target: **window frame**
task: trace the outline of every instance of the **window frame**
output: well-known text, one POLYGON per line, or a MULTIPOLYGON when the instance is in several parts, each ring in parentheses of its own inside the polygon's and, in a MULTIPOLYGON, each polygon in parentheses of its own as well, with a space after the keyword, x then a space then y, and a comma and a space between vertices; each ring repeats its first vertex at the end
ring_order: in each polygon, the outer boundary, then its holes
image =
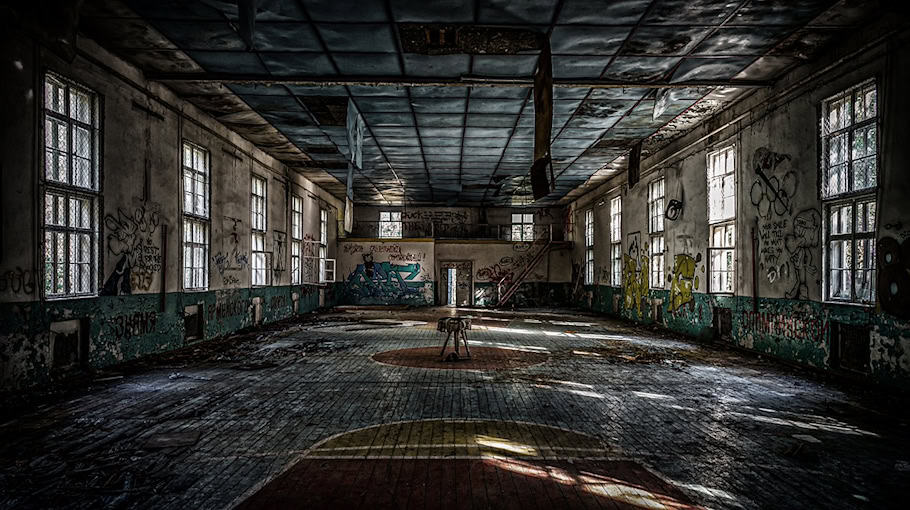
POLYGON ((707 271, 708 281, 707 286, 709 294, 718 295, 735 295, 736 291, 736 247, 737 229, 735 219, 709 224, 708 256, 707 271), (733 240, 731 246, 716 246, 714 242, 714 235, 715 229, 725 229, 729 227, 733 227, 733 240), (716 270, 713 263, 714 257, 714 252, 731 252, 730 269, 716 270), (730 289, 716 290, 714 287, 714 280, 713 276, 715 272, 729 273, 730 289))
POLYGON ((265 287, 271 285, 270 254, 265 250, 268 225, 268 180, 254 173, 251 176, 250 206, 251 218, 251 244, 250 251, 251 255, 250 266, 252 287, 265 287), (257 180, 262 182, 262 195, 256 195, 255 184, 257 180), (262 203, 262 212, 256 212, 256 201, 258 197, 262 203), (264 265, 261 269, 257 266, 256 260, 261 260, 264 265), (257 271, 262 271, 262 280, 256 277, 257 271), (257 220, 257 216, 261 216, 261 229, 257 220), (257 244, 261 244, 261 249, 257 250, 257 244))
POLYGON ((706 166, 705 172, 707 193, 706 200, 706 210, 708 222, 707 263, 707 294, 732 296, 736 294, 737 262, 736 250, 738 237, 737 216, 738 199, 737 176, 739 158, 736 151, 738 147, 734 142, 720 147, 707 153, 705 162, 706 166), (713 179, 721 179, 721 190, 723 190, 723 180, 728 175, 732 176, 732 213, 728 216, 723 215, 723 198, 721 204, 721 211, 719 215, 712 217, 711 184, 713 179), (725 153, 725 162, 732 157, 732 169, 728 172, 725 165, 723 173, 712 175, 713 164, 712 159, 725 153), (730 253, 730 267, 726 269, 716 269, 714 262, 715 252, 730 253), (714 241, 715 230, 722 229, 724 234, 720 238, 725 239, 726 228, 732 228, 733 235, 732 242, 728 246, 723 240, 718 246, 714 241), (714 282, 714 273, 725 273, 730 289, 724 288, 716 289, 714 282))
POLYGON ((103 118, 104 98, 98 92, 79 82, 48 69, 42 71, 39 138, 41 142, 40 156, 36 158, 40 169, 37 190, 38 196, 36 201, 40 223, 40 234, 37 240, 38 249, 36 255, 38 266, 42 268, 38 293, 40 298, 46 300, 79 299, 100 296, 104 260, 101 256, 103 245, 102 227, 103 195, 103 162, 102 153, 104 125, 103 118), (66 182, 48 177, 48 126, 49 118, 66 124, 66 159, 67 171, 66 182), (91 163, 90 187, 74 184, 73 162, 75 157, 74 126, 89 131, 91 163), (63 291, 58 293, 48 293, 49 279, 56 279, 56 258, 50 265, 47 252, 50 233, 62 234, 64 239, 63 256, 63 291), (72 90, 87 95, 91 100, 91 123, 87 124, 71 115, 72 90), (89 238, 88 262, 72 262, 70 246, 74 236, 85 236, 89 238), (88 227, 71 225, 73 212, 71 202, 73 198, 89 201, 88 227), (48 223, 48 196, 53 194, 64 197, 63 211, 64 215, 63 224, 48 223), (89 274, 87 278, 89 291, 73 292, 73 278, 72 267, 75 263, 88 265, 89 274), (48 105, 48 88, 52 80, 63 87, 64 114, 57 112, 48 105))
POLYGON ((878 216, 878 201, 875 195, 861 194, 823 202, 823 208, 824 214, 823 218, 824 238, 823 261, 824 273, 823 277, 824 287, 824 297, 826 302, 864 306, 874 306, 876 301, 877 282, 876 251, 876 224, 878 216), (831 296, 832 273, 831 264, 832 244, 839 241, 849 241, 851 263, 849 268, 839 269, 848 271, 850 282, 850 297, 846 299, 831 296), (850 213, 850 232, 833 234, 831 230, 831 212, 834 207, 848 206, 850 213), (871 229, 860 232, 857 231, 857 211, 859 203, 873 204, 875 209, 874 218, 871 229), (857 268, 858 241, 865 241, 871 248, 871 268, 857 268), (870 295, 868 300, 860 299, 857 295, 857 274, 861 271, 869 271, 870 295))
POLYGON ((881 120, 878 83, 877 78, 871 78, 846 88, 839 92, 829 96, 821 101, 819 115, 820 153, 819 198, 824 201, 837 200, 857 196, 876 194, 880 185, 879 173, 881 172, 881 120), (875 143, 876 151, 874 156, 876 177, 874 186, 853 190, 854 174, 852 149, 855 132, 874 124, 876 134, 875 143), (847 190, 839 193, 827 193, 828 172, 830 164, 828 154, 830 140, 847 133, 847 147, 848 157, 846 162, 848 183, 847 190), (826 111, 829 104, 841 97, 850 95, 850 107, 851 123, 845 127, 828 132, 826 111), (856 92, 865 89, 870 86, 874 89, 876 100, 876 108, 875 115, 857 122, 855 118, 855 110, 856 92))
POLYGON ((594 210, 593 207, 586 210, 584 215, 585 227, 584 233, 585 249, 584 279, 585 285, 594 285, 594 275, 595 259, 594 246, 595 242, 594 223, 594 210))
POLYGON ((378 237, 384 239, 403 239, 403 232, 402 215, 401 211, 379 211, 379 222, 378 237), (390 225, 391 230, 389 232, 385 232, 385 225, 390 225), (388 219, 383 219, 384 215, 386 215, 388 219))
POLYGON ((666 196, 666 177, 660 176, 651 180, 648 184, 648 198, 647 202, 648 220, 649 242, 648 254, 650 259, 649 284, 649 289, 661 289, 665 288, 664 278, 665 274, 664 268, 666 247, 665 246, 665 219, 664 215, 666 196), (659 188, 659 196, 657 192, 654 188, 659 188), (656 249, 659 244, 660 249, 656 249))
POLYGON ((875 307, 877 288, 876 232, 882 168, 881 161, 881 111, 879 79, 873 77, 845 88, 823 99, 820 104, 818 126, 820 143, 819 180, 818 195, 821 202, 823 237, 822 256, 822 302, 864 307, 875 307), (855 162, 868 156, 854 159, 853 148, 856 132, 864 129, 874 125, 875 135, 875 154, 871 157, 874 162, 874 185, 855 190, 855 162), (847 241, 850 248, 850 267, 845 269, 849 275, 850 296, 846 299, 832 296, 832 271, 831 262, 833 242, 847 241), (828 191, 830 160, 828 155, 831 139, 847 134, 846 149, 846 164, 847 183, 845 191, 832 193, 828 191), (849 100, 850 123, 841 128, 830 130, 828 124, 829 104, 847 96, 849 100), (875 94, 875 114, 856 122, 856 107, 858 94, 870 88, 875 94), (831 209, 849 205, 850 217, 850 233, 831 233, 831 209), (860 203, 874 203, 875 217, 869 230, 857 233, 857 210, 860 203), (871 249, 870 268, 866 269, 856 267, 859 241, 865 241, 871 249), (857 295, 857 276, 860 271, 869 271, 870 293, 868 301, 857 295))
POLYGON ((620 194, 611 199, 610 205, 611 223, 611 284, 615 287, 620 287, 622 283, 622 224, 622 198, 620 194))
POLYGON ((319 247, 319 275, 318 280, 320 284, 327 282, 324 277, 327 257, 327 239, 328 211, 324 208, 320 208, 320 224, 319 247))
POLYGON ((533 242, 535 237, 534 226, 534 213, 511 213, 511 221, 510 240, 514 242, 533 242), (515 238, 516 228, 518 226, 518 239, 515 238), (516 216, 520 217, 517 223, 516 221, 516 216))
MULTIPOLYGON (((707 201, 707 208, 708 224, 711 225, 735 220, 738 202, 737 197, 737 163, 736 144, 730 144, 709 152, 706 156, 707 201), (717 179, 721 179, 721 190, 723 190, 723 179, 728 175, 732 176, 733 181, 732 186, 732 203, 731 214, 728 216, 723 216, 722 210, 720 216, 712 217, 711 186, 712 180, 717 179), (712 159, 722 154, 728 154, 732 159, 732 169, 728 172, 724 168, 724 172, 718 175, 712 175, 712 159)), ((725 197, 722 194, 722 204, 725 197)))
POLYGON ((302 251, 303 229, 303 198, 295 193, 290 193, 290 236, 291 240, 290 247, 290 277, 292 285, 298 285, 302 284, 302 251))
POLYGON ((182 286, 185 291, 194 292, 208 290, 210 282, 209 265, 209 257, 211 238, 211 154, 205 147, 185 139, 181 143, 181 188, 182 236, 181 240, 182 274, 182 286), (204 210, 202 215, 195 210, 195 190, 191 191, 193 211, 186 211, 187 192, 186 187, 188 171, 192 174, 191 178, 195 184, 195 174, 202 174, 204 178, 204 210), (193 251, 201 245, 202 253, 202 268, 187 264, 186 255, 188 244, 193 251), (198 151, 204 157, 204 172, 198 171, 192 164, 188 165, 186 161, 187 149, 194 157, 198 151), (202 225, 204 238, 201 243, 195 240, 188 239, 187 229, 193 224, 202 225), (187 270, 191 270, 193 274, 191 281, 195 280, 195 272, 198 268, 202 270, 203 281, 201 285, 187 286, 187 270))

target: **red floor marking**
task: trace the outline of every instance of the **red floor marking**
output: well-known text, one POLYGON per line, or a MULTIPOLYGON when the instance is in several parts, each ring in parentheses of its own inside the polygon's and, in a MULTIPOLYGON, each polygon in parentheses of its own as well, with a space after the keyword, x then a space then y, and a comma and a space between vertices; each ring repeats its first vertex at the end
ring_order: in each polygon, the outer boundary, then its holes
POLYGON ((451 362, 441 361, 440 352, 441 346, 404 349, 381 352, 371 356, 376 361, 386 364, 418 368, 491 370, 514 369, 542 363, 548 359, 547 353, 490 347, 471 347, 472 358, 451 362))
POLYGON ((536 508, 623 509, 658 508, 662 505, 669 510, 684 510, 697 508, 679 491, 633 461, 603 461, 577 460, 572 463, 556 460, 478 459, 327 459, 305 458, 241 503, 237 509, 307 509, 311 510, 368 508, 377 510, 411 508, 444 508, 461 509, 478 508, 530 510, 536 508))

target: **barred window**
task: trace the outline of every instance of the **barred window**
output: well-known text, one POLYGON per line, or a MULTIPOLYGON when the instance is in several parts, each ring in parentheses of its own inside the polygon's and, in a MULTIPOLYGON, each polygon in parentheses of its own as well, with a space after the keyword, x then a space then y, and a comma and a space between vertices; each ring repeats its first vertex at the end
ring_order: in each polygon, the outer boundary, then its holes
POLYGON ((183 144, 183 211, 184 219, 183 248, 183 287, 188 290, 203 290, 208 288, 208 271, 209 231, 210 159, 208 151, 202 147, 186 141, 183 144))
POLYGON ((44 82, 44 203, 43 231, 44 235, 44 296, 49 297, 89 296, 97 294, 98 248, 98 203, 100 196, 98 170, 100 106, 97 94, 86 87, 54 74, 47 73, 44 82))
POLYGON ((319 280, 321 282, 325 281, 327 250, 327 231, 328 219, 327 210, 324 209, 320 209, 320 226, 319 249, 319 267, 320 271, 319 280))
POLYGON ((621 245, 622 235, 621 225, 622 211, 622 200, 620 196, 611 199, 610 206, 611 223, 610 227, 611 235, 611 281, 612 285, 617 287, 621 285, 622 271, 622 249, 621 245))
POLYGON ((708 219, 711 224, 732 219, 735 215, 735 174, 734 145, 726 148, 707 154, 708 203, 708 219))
POLYGON ((205 290, 208 285, 208 223, 189 216, 184 216, 184 240, 183 244, 184 282, 184 288, 188 290, 205 290))
POLYGON ((709 293, 733 293, 735 278, 735 247, 736 243, 735 226, 735 147, 732 145, 707 154, 708 218, 710 227, 709 250, 709 267, 710 275, 708 289, 709 293))
POLYGON ((586 248, 585 265, 585 284, 590 285, 594 284, 595 259, 594 256, 594 209, 588 209, 585 213, 585 244, 586 248))
POLYGON ((877 184, 877 159, 878 136, 877 93, 875 81, 870 81, 852 88, 824 101, 822 125, 822 141, 824 156, 822 163, 824 179, 822 193, 822 198, 831 198, 848 193, 874 190, 877 184))
POLYGON ((380 238, 402 238, 402 229, 401 212, 395 212, 384 211, 380 212, 379 235, 380 238))
POLYGON ((301 253, 303 206, 303 202, 301 197, 291 194, 291 284, 300 284, 302 276, 301 265, 301 253))
POLYGON ((254 286, 270 285, 269 254, 266 250, 265 243, 267 225, 266 221, 267 217, 266 201, 267 195, 267 181, 263 178, 253 175, 251 183, 251 223, 252 227, 251 242, 251 279, 254 286))
POLYGON ((534 229, 533 214, 512 214, 511 241, 534 241, 534 229))
POLYGON ((650 182, 648 192, 648 207, 650 242, 650 276, 649 287, 654 288, 664 288, 664 282, 664 222, 665 179, 661 177, 650 182))
POLYGON ((869 80, 823 101, 821 129, 823 156, 821 164, 824 176, 821 192, 824 210, 826 285, 825 296, 827 300, 874 304, 876 271, 875 262, 875 226, 877 205, 876 196, 878 180, 878 130, 877 88, 875 81, 869 80))
POLYGON ((650 182, 649 186, 648 197, 649 233, 663 232, 664 228, 664 209, 665 189, 665 179, 661 177, 650 182))
POLYGON ((709 267, 710 271, 709 292, 716 293, 734 293, 735 233, 735 227, 734 222, 726 222, 711 226, 709 249, 709 267))

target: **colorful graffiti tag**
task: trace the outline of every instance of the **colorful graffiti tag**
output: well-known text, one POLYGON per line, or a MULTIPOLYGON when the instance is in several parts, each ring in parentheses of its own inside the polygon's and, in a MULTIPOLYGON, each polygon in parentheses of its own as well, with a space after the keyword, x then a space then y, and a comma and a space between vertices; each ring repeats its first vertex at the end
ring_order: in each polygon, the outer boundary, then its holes
POLYGON ((701 255, 699 252, 694 259, 691 255, 685 254, 676 254, 672 273, 668 278, 670 285, 670 295, 668 307, 669 311, 674 312, 678 311, 683 305, 689 305, 690 311, 694 310, 695 304, 694 291, 698 289, 700 284, 698 276, 696 274, 697 264, 701 262, 701 255))
POLYGON ((416 279, 420 273, 421 267, 419 263, 397 264, 389 261, 381 262, 374 262, 372 254, 363 254, 363 263, 358 265, 346 280, 344 291, 348 297, 357 300, 375 298, 390 301, 406 300, 410 297, 415 298, 420 294, 424 282, 416 279))
POLYGON ((642 317, 642 302, 647 297, 649 285, 648 279, 650 262, 649 258, 641 253, 647 253, 648 247, 647 242, 641 250, 640 245, 640 234, 636 232, 629 235, 629 248, 628 253, 623 255, 623 273, 622 284, 624 307, 626 311, 636 310, 638 317, 642 317))

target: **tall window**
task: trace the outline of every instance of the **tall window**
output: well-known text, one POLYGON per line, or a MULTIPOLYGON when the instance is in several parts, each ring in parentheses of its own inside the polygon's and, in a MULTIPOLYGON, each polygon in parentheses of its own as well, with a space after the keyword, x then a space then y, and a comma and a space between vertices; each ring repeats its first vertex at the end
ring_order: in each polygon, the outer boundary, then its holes
POLYGON ((511 241, 534 241, 534 231, 533 214, 516 214, 512 214, 512 220, 511 241))
POLYGON ((622 249, 621 245, 622 235, 621 223, 622 211, 622 200, 620 196, 611 199, 610 206, 611 221, 610 228, 611 254, 611 281, 612 285, 617 287, 621 285, 622 269, 622 249))
POLYGON ((300 284, 302 280, 301 250, 302 244, 302 230, 303 208, 303 202, 301 197, 291 194, 291 284, 300 284))
POLYGON ((864 303, 874 303, 875 287, 875 248, 876 194, 878 178, 878 123, 876 82, 868 81, 824 101, 821 128, 823 155, 822 167, 823 171, 822 195, 825 218, 826 299, 864 303))
POLYGON ((252 286, 263 286, 270 284, 269 257, 265 249, 267 222, 267 181, 263 178, 253 175, 251 183, 251 266, 252 286))
POLYGON ((402 229, 401 212, 394 212, 385 211, 380 212, 379 235, 380 238, 402 238, 402 229))
POLYGON ((188 142, 183 142, 183 284, 185 290, 199 290, 208 288, 208 244, 210 216, 209 211, 210 175, 209 162, 209 153, 203 148, 188 142))
POLYGON ((98 173, 99 135, 99 101, 96 93, 76 83, 53 74, 47 73, 44 82, 44 223, 44 294, 48 297, 64 297, 93 295, 97 293, 98 204, 100 193, 98 173))
POLYGON ((734 293, 735 268, 735 146, 730 146, 707 154, 708 217, 709 221, 709 267, 710 271, 709 292, 718 293, 734 293))
POLYGON ((325 269, 327 254, 327 227, 328 221, 327 210, 323 209, 320 209, 320 226, 319 249, 319 269, 320 271, 319 278, 320 283, 325 280, 325 269))
POLYGON ((594 255, 594 209, 588 209, 585 213, 585 267, 584 280, 586 285, 594 285, 594 268, 595 264, 594 255))
POLYGON ((650 288, 664 288, 664 221, 665 179, 661 177, 650 182, 648 192, 648 208, 650 243, 650 288))

